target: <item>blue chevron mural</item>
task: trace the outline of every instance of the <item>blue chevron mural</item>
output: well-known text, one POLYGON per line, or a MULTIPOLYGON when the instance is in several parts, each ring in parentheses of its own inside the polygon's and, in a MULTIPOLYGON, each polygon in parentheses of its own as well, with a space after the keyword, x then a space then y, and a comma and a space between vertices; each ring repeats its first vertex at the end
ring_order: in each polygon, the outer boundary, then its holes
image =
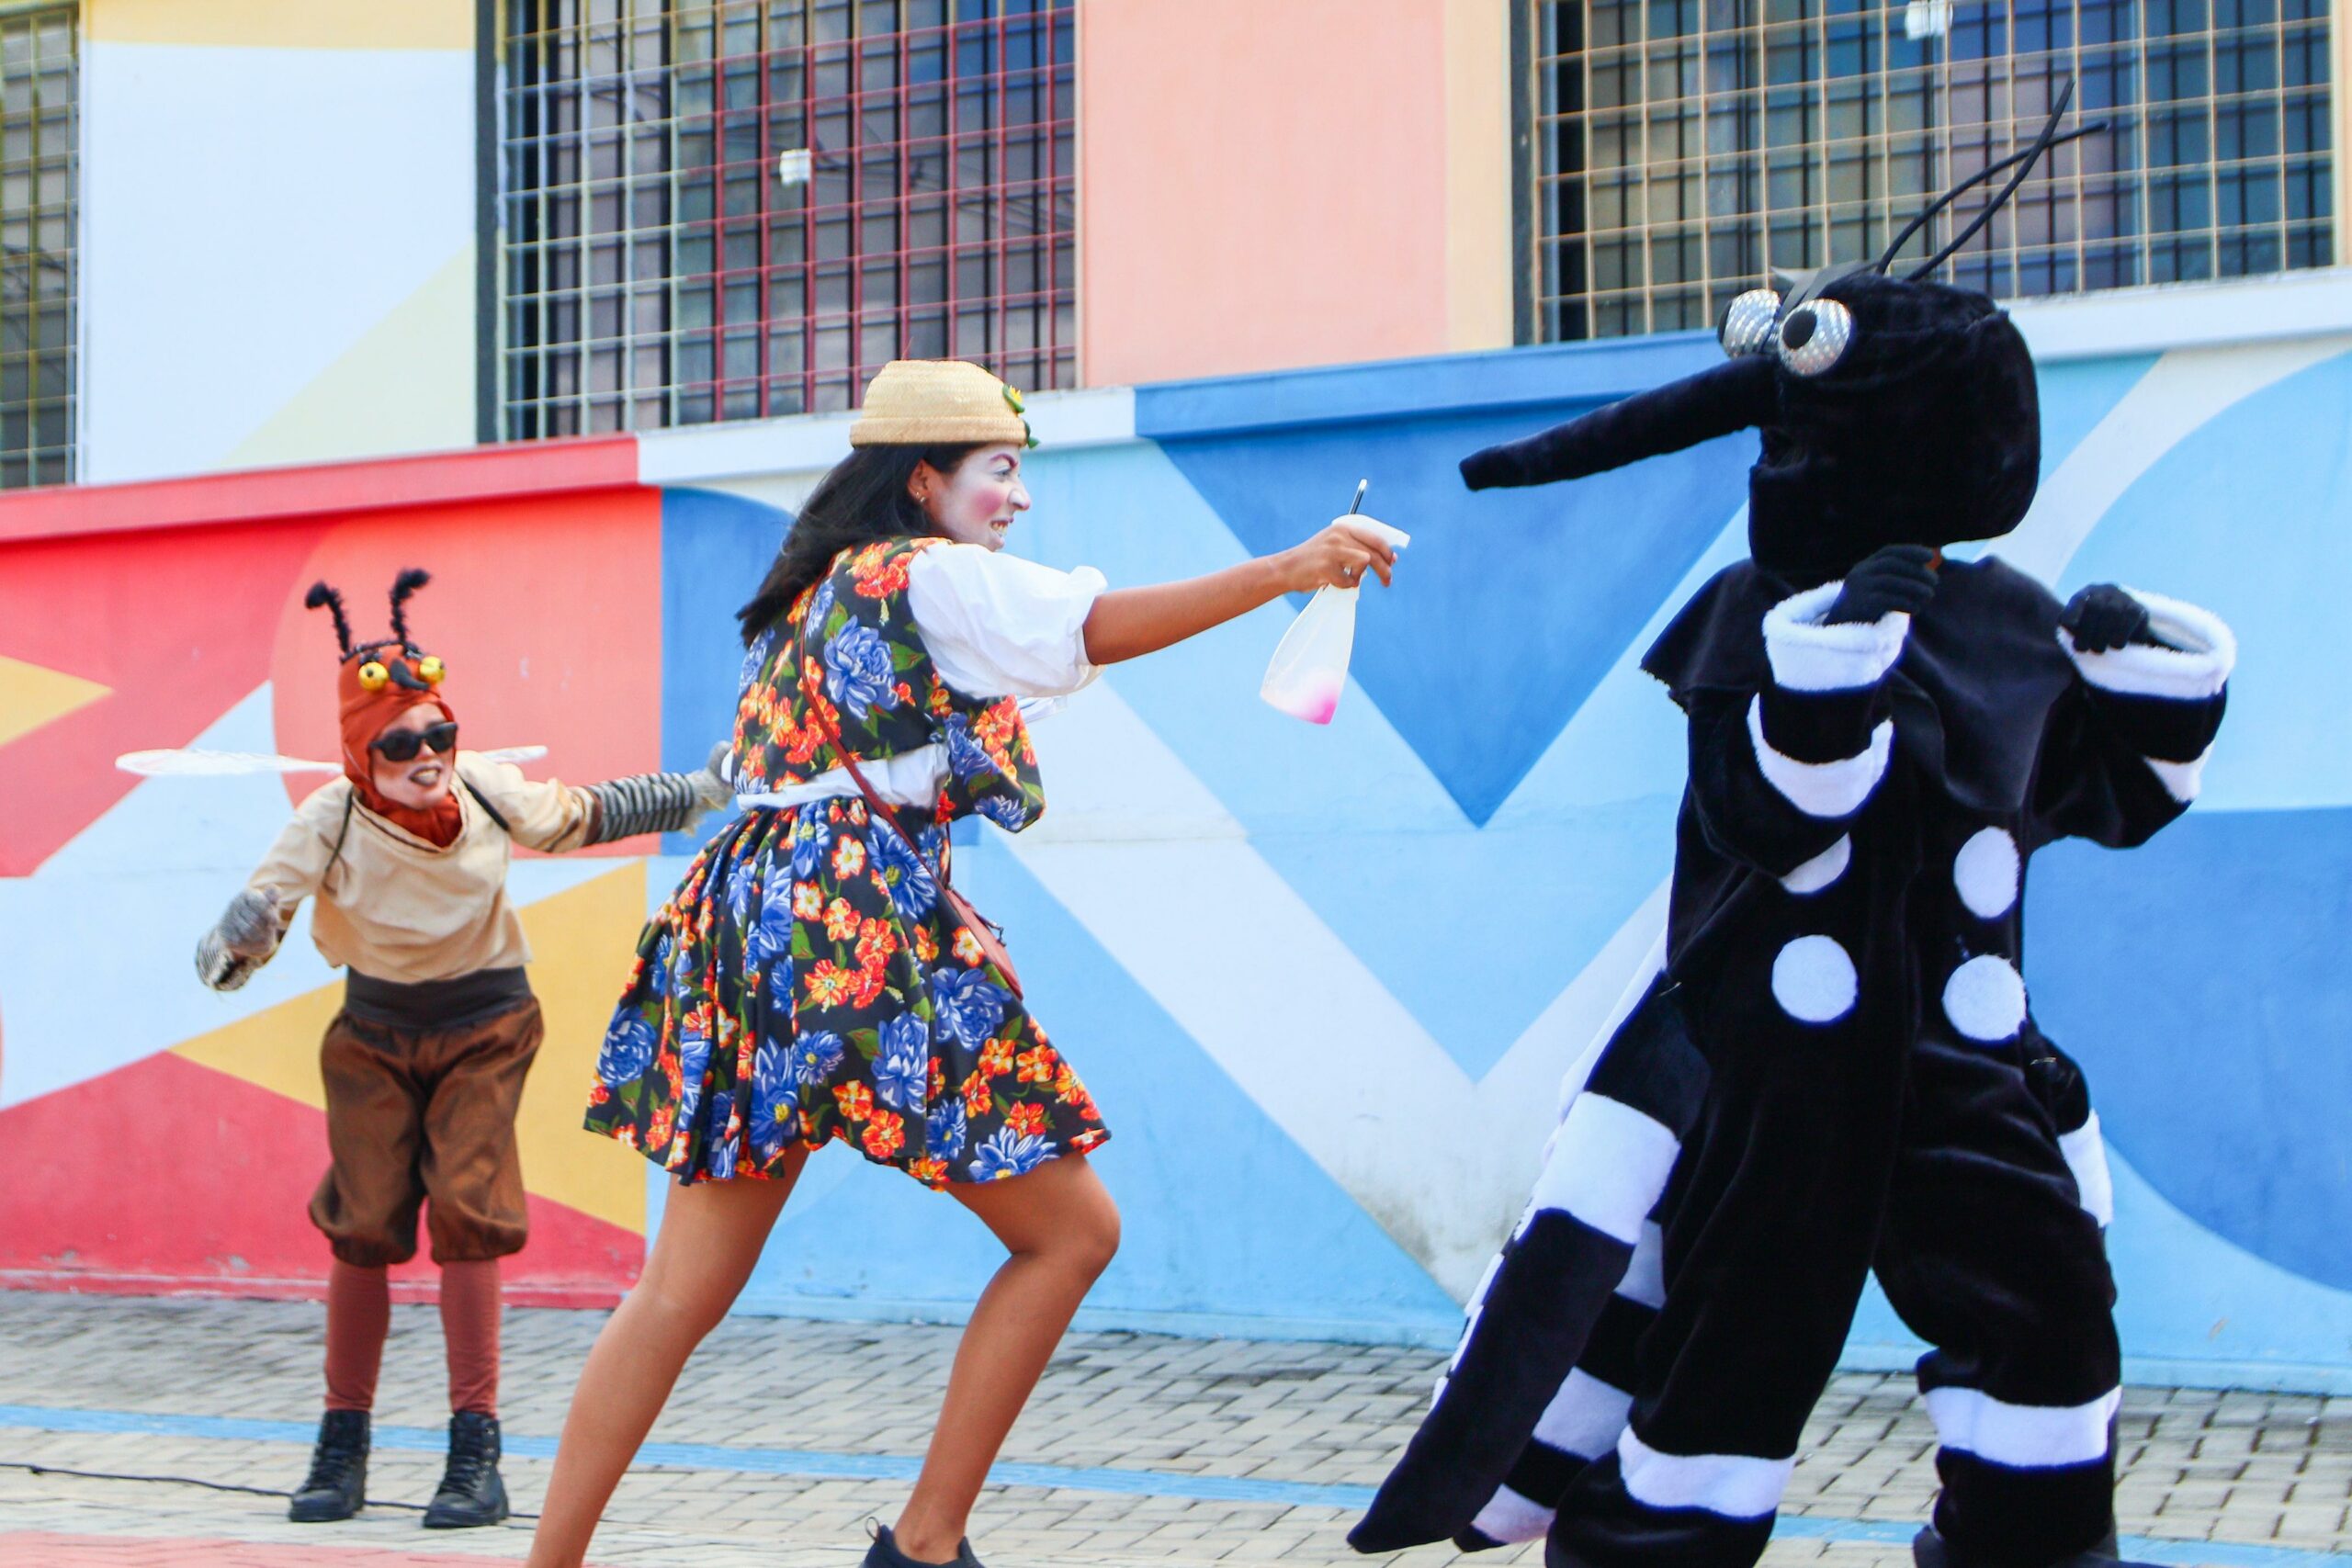
MULTIPOLYGON (((1716 350, 1695 334, 1139 389, 1132 439, 1038 451, 1023 552, 1132 584, 1207 570, 1302 537, 1371 479, 1365 510, 1414 534, 1395 590, 1365 594, 1350 689, 1328 729, 1298 725, 1253 700, 1291 607, 1277 606, 1167 654, 1114 670, 1038 733, 1054 807, 1032 834, 976 841, 967 874, 1010 925, 1045 1014, 1093 1077, 1117 1135, 1100 1159, 1128 1213, 1127 1247, 1089 1309, 1096 1322, 1447 1341, 1461 1297, 1521 1199, 1552 1117, 1554 1090, 1657 927, 1683 763, 1675 711, 1633 661, 1703 576, 1741 553, 1747 435, 1570 487, 1471 496, 1453 472, 1460 455, 1702 366, 1716 350)), ((2119 1168, 2118 1261, 2129 1350, 2178 1376, 2352 1386, 2352 1270, 2339 1239, 2352 1225, 2352 668, 2327 652, 2352 513, 2352 335, 2173 346, 2124 331, 2110 352, 2083 306, 2026 313, 2041 354, 2046 446, 2043 503, 2000 552, 2060 588, 2111 579, 2192 596, 2234 622, 2245 647, 2229 723, 2197 812, 2141 853, 2063 849, 2037 863, 2028 976, 2049 1027, 2088 1067, 2119 1168)), ((753 1292, 772 1309, 861 1314, 933 1308, 973 1290, 991 1260, 985 1239, 917 1194, 848 1187, 846 1159, 789 1209, 753 1292)), ((672 491, 668 603, 707 604, 739 592, 782 522, 739 499, 672 491)), ((672 641, 672 708, 725 704, 732 660, 672 641)), ((1863 1365, 1909 1353, 1902 1328, 1877 1304, 1855 1329, 1863 1365)))

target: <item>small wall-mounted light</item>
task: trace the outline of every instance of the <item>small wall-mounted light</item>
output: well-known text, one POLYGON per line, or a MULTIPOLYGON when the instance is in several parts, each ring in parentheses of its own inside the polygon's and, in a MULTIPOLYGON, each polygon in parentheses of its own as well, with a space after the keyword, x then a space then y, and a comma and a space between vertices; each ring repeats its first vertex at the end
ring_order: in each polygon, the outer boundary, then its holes
POLYGON ((781 184, 787 188, 804 186, 810 180, 813 170, 813 155, 811 150, 805 148, 786 149, 779 154, 777 162, 777 175, 781 184))
POLYGON ((1949 37, 1952 20, 1953 0, 1909 0, 1905 13, 1905 34, 1910 39, 1949 37))

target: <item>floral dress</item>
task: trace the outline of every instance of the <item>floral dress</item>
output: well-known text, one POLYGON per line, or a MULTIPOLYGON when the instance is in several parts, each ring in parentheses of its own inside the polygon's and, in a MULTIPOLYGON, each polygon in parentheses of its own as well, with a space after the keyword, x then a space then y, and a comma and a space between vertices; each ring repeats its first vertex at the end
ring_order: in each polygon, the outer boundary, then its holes
POLYGON ((912 846, 854 793, 748 811, 704 849, 641 934, 629 981, 600 1051, 585 1125, 639 1150, 684 1180, 775 1175, 786 1150, 838 1138, 933 1187, 1012 1177, 1109 1136, 1088 1090, 940 897, 932 871, 948 862, 947 822, 976 814, 1018 832, 1045 809, 1035 755, 1015 698, 968 697, 943 679, 909 607, 909 566, 940 539, 886 540, 842 553, 831 572, 756 639, 747 655, 732 751, 739 787, 752 795, 812 781, 838 767, 837 734, 872 779, 890 759, 938 746, 944 764, 932 808, 896 807, 920 841, 912 846))

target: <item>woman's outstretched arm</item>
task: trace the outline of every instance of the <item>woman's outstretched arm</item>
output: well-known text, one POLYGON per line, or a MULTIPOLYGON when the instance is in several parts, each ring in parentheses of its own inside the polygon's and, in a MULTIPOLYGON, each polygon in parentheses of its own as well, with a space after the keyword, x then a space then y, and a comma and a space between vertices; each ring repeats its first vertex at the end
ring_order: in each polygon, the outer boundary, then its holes
POLYGON ((1241 615, 1287 592, 1308 592, 1326 586, 1353 587, 1367 570, 1388 584, 1396 551, 1362 522, 1340 519, 1299 546, 1199 577, 1164 584, 1105 592, 1097 598, 1083 626, 1087 658, 1094 665, 1112 664, 1159 650, 1241 615))

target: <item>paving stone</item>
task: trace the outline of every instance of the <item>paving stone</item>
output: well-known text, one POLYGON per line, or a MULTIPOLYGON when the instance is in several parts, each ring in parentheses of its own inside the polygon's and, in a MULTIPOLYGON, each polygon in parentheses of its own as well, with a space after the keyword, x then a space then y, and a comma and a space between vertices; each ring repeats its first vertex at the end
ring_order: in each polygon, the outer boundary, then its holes
MULTIPOLYGON (((52 1467, 48 1474, 0 1467, 0 1564, 63 1568, 443 1568, 523 1558, 530 1524, 424 1538, 414 1512, 439 1475, 440 1454, 378 1449, 370 1463, 370 1509, 345 1526, 292 1526, 278 1498, 173 1483, 60 1476, 60 1469, 282 1491, 300 1479, 316 1409, 320 1323, 317 1305, 0 1294, 0 1403, 288 1423, 292 1441, 0 1427, 0 1463, 52 1467)), ((1082 1333, 1058 1352, 1003 1455, 1012 1463, 1158 1473, 1168 1490, 1156 1494, 992 1484, 982 1496, 973 1531, 984 1557, 1003 1563, 1194 1568, 1260 1562, 1430 1568, 1533 1568, 1541 1542, 1468 1557, 1442 1545, 1383 1559, 1357 1558, 1343 1543, 1351 1510, 1296 1502, 1223 1502, 1183 1494, 1194 1482, 1243 1479, 1310 1486, 1376 1484, 1425 1409, 1440 1351, 1082 1333)), ((2132 1388, 2120 1411, 2120 1521, 2126 1533, 2308 1551, 2352 1550, 2352 1400, 2132 1388)), ((953 1328, 731 1319, 691 1361, 652 1441, 910 1460, 922 1452, 956 1341, 953 1328), (872 1368, 889 1365, 888 1404, 877 1405, 872 1368)), ((623 1482, 590 1561, 614 1568, 857 1568, 866 1521, 896 1515, 905 1483, 648 1464, 623 1482)), ((1864 1519, 1905 1537, 1932 1498, 1934 1438, 1906 1375, 1839 1375, 1806 1430, 1785 1511, 1828 1519, 1864 1519)), ((544 1439, 558 1431, 603 1313, 510 1311, 503 1410, 510 1435, 544 1439)), ((438 1322, 430 1307, 396 1306, 378 1423, 437 1432, 447 1421, 438 1322)), ((1904 1544, 1783 1537, 1766 1552, 1765 1568, 1908 1568, 1904 1544)), ((546 1459, 509 1458, 505 1472, 519 1512, 535 1511, 550 1469, 546 1459)))

